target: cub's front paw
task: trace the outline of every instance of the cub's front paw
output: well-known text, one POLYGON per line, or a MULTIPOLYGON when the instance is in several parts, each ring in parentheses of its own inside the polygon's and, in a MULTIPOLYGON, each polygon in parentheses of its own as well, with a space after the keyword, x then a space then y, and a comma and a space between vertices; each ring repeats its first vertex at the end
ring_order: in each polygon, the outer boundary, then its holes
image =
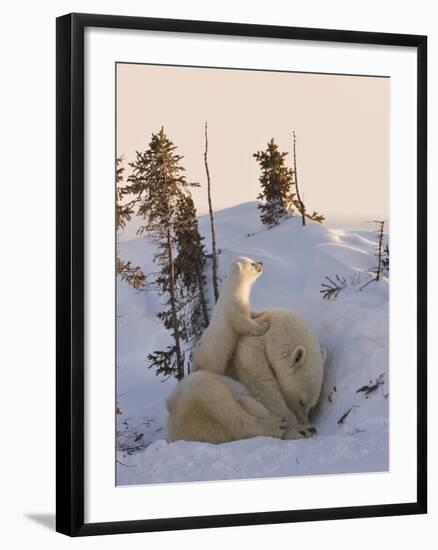
POLYGON ((265 310, 258 311, 254 310, 252 310, 251 313, 251 317, 252 319, 256 319, 265 315, 265 310))
POLYGON ((258 323, 261 324, 266 321, 268 321, 268 323, 271 319, 271 312, 268 310, 262 310, 264 311, 259 311, 255 317, 258 323))
POLYGON ((261 323, 258 323, 260 328, 258 328, 255 335, 258 336, 263 336, 270 328, 270 323, 269 321, 265 321, 261 323))

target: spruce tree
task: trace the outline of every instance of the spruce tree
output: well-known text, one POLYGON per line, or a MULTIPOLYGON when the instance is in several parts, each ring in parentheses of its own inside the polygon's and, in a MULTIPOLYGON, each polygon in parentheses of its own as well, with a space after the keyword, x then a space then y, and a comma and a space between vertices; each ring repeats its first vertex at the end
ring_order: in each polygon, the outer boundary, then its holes
POLYGON ((197 341, 209 322, 207 302, 205 294, 206 279, 204 273, 207 256, 203 242, 204 238, 200 236, 196 211, 192 197, 187 194, 182 194, 179 199, 178 218, 175 229, 177 255, 175 259, 176 276, 180 278, 184 288, 188 294, 192 312, 190 316, 191 320, 189 324, 192 335, 190 339, 197 341))
MULTIPOLYGON (((205 296, 205 276, 203 271, 206 261, 205 251, 199 231, 195 208, 191 196, 187 195, 181 195, 178 215, 174 227, 174 270, 173 277, 177 308, 180 345, 184 357, 189 356, 209 322, 207 304, 205 296)), ((174 366, 166 359, 177 352, 175 346, 170 346, 166 351, 156 351, 148 356, 151 361, 151 367, 155 368, 157 374, 170 375, 174 374, 174 366)), ((172 330, 174 323, 170 308, 159 313, 158 316, 168 330, 172 330)), ((159 282, 162 289, 170 280, 167 273, 162 272, 159 282)), ((187 373, 190 373, 190 362, 188 359, 185 363, 187 373)))
POLYGON ((182 288, 178 283, 175 275, 174 248, 175 244, 171 229, 169 227, 161 241, 158 241, 158 251, 153 259, 161 268, 160 272, 156 275, 155 282, 162 300, 163 309, 156 315, 170 333, 173 339, 173 343, 164 350, 155 351, 146 357, 150 361, 149 368, 154 368, 157 375, 163 375, 167 377, 175 375, 179 381, 184 377, 184 372, 185 358, 182 346, 184 334, 184 327, 180 322, 182 288))
POLYGON ((162 129, 157 133, 153 134, 147 150, 143 152, 136 152, 136 160, 130 164, 132 171, 128 179, 130 192, 136 197, 137 213, 145 221, 137 233, 149 235, 158 247, 154 259, 160 270, 155 276, 154 282, 162 299, 163 310, 157 315, 173 338, 173 343, 165 350, 156 351, 149 354, 150 368, 154 368, 157 374, 168 376, 174 375, 179 379, 183 379, 185 368, 186 343, 191 339, 191 329, 187 321, 187 311, 189 304, 193 307, 197 300, 202 311, 203 283, 202 268, 205 262, 202 240, 199 234, 193 202, 189 193, 190 188, 199 184, 187 181, 181 162, 183 157, 176 152, 177 148, 162 129), (193 265, 189 266, 189 253, 192 257, 193 265), (192 241, 190 251, 187 240, 192 241), (199 267, 200 277, 195 273, 199 267), (195 300, 194 293, 195 286, 197 291, 195 300))
POLYGON ((258 207, 261 211, 260 216, 262 223, 271 227, 279 224, 282 219, 292 214, 295 197, 293 190, 293 173, 291 169, 286 166, 285 159, 288 153, 280 151, 273 137, 264 151, 259 151, 253 155, 256 159, 260 166, 261 172, 259 179, 262 189, 257 198, 262 201, 258 207))
POLYGON ((124 202, 124 198, 128 193, 125 185, 124 184, 124 173, 125 169, 122 164, 124 158, 119 156, 116 160, 116 229, 119 231, 125 228, 127 222, 129 222, 133 213, 132 202, 124 202))
MULTIPOLYGON (((130 220, 134 212, 133 207, 133 201, 126 201, 125 197, 129 194, 124 184, 124 168, 122 164, 123 156, 116 159, 116 222, 117 242, 119 238, 119 234, 130 220)), ((146 277, 139 266, 133 266, 131 261, 122 260, 119 255, 118 241, 117 243, 116 266, 116 271, 120 278, 132 286, 136 289, 140 289, 144 285, 146 277)))

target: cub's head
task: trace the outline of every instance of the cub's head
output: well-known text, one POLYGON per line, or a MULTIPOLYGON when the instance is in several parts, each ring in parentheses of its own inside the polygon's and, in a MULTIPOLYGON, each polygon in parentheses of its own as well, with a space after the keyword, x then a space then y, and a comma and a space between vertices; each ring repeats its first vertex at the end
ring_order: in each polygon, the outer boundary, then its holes
POLYGON ((251 259, 247 257, 241 256, 236 259, 233 264, 232 269, 232 273, 237 276, 242 280, 252 283, 260 276, 263 271, 263 262, 259 262, 251 259))

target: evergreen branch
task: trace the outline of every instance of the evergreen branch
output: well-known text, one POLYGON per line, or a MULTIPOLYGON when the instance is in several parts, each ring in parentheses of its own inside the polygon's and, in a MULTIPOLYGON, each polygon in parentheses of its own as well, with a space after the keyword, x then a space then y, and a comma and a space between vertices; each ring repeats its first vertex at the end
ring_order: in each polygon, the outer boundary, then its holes
POLYGON ((319 292, 323 294, 323 298, 327 300, 334 299, 338 296, 341 291, 346 288, 347 282, 345 278, 340 276, 336 274, 336 281, 338 282, 333 281, 330 277, 326 276, 325 277, 329 284, 321 283, 321 286, 324 288, 319 292))

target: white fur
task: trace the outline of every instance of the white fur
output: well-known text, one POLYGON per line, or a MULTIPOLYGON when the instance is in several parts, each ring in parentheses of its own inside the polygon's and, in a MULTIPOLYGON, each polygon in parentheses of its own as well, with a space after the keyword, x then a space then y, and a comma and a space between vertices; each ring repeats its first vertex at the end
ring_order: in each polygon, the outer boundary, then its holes
POLYGON ((310 428, 309 413, 318 401, 322 384, 324 363, 327 356, 326 350, 321 348, 306 321, 291 310, 281 309, 273 309, 265 311, 264 316, 270 319, 271 328, 263 337, 244 337, 239 340, 229 374, 246 385, 252 396, 264 405, 274 415, 287 417, 289 429, 285 437, 292 439, 303 435, 310 428))
MULTIPOLYGON (((261 337, 246 336, 239 339, 233 360, 227 372, 232 378, 202 370, 191 374, 180 382, 168 400, 167 405, 169 413, 167 426, 170 442, 180 439, 218 443, 263 435, 293 439, 311 436, 313 432, 308 420, 309 411, 317 402, 321 389, 323 370, 323 354, 308 325, 292 311, 277 309, 265 311, 263 316, 270 319, 271 329, 261 337)), ((214 351, 220 355, 220 348, 214 351)))
POLYGON ((251 312, 249 300, 251 287, 263 271, 262 264, 246 257, 239 257, 234 261, 214 309, 210 324, 204 332, 198 345, 193 354, 193 370, 205 370, 219 374, 223 374, 231 357, 234 352, 238 337, 244 335, 261 336, 269 329, 269 323, 265 321, 261 323, 255 320, 261 313, 251 312))
POLYGON ((167 402, 169 414, 167 422, 168 437, 170 441, 180 440, 201 441, 212 443, 220 443, 259 436, 283 437, 287 425, 284 418, 279 418, 273 415, 261 404, 251 397, 246 387, 228 377, 205 371, 197 371, 186 377, 179 383, 167 402))

